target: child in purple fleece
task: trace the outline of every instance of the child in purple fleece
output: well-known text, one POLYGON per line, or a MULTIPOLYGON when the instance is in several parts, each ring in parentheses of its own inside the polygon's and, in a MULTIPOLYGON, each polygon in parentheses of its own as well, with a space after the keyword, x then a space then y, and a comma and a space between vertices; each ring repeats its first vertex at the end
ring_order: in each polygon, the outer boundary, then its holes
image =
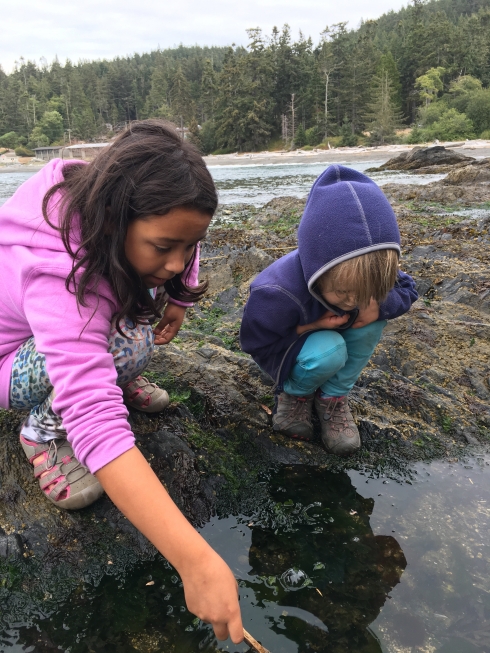
POLYGON ((360 437, 347 401, 347 396, 373 353, 388 319, 393 319, 407 312, 418 296, 413 279, 399 269, 400 237, 395 215, 388 201, 378 186, 362 173, 340 165, 332 165, 320 175, 312 187, 298 231, 298 249, 279 259, 257 276, 251 286, 250 297, 246 305, 240 333, 241 347, 275 380, 277 392, 273 428, 289 436, 306 440, 312 437, 311 411, 314 405, 320 419, 323 442, 328 452, 347 455, 360 447, 360 437))

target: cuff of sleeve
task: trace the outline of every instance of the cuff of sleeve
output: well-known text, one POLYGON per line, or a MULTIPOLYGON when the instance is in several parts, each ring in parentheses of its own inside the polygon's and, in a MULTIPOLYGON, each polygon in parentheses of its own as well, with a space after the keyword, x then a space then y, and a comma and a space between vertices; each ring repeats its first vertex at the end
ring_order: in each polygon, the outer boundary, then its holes
POLYGON ((389 319, 389 316, 382 306, 380 306, 379 312, 379 316, 377 320, 378 321, 384 321, 389 319))
POLYGON ((122 438, 116 442, 112 442, 110 447, 99 447, 95 449, 87 455, 82 463, 88 468, 91 474, 95 474, 100 469, 120 456, 130 450, 135 446, 135 439, 133 435, 122 438))

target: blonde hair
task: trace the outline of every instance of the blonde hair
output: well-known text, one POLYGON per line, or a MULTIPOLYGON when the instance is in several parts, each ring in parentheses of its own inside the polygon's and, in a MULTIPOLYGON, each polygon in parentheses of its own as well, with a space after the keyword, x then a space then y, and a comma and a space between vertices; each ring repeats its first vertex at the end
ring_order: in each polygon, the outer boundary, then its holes
POLYGON ((399 260, 398 251, 391 249, 384 249, 367 253, 347 260, 333 267, 318 278, 317 285, 321 293, 325 292, 348 291, 355 296, 357 305, 362 308, 367 306, 372 298, 381 303, 395 284, 399 266, 399 260))

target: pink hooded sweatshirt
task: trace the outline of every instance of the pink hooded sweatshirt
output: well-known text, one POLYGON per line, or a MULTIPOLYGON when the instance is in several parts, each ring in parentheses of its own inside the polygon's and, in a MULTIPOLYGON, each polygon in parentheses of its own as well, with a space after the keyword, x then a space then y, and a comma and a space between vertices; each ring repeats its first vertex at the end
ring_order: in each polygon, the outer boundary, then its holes
MULTIPOLYGON (((59 233, 47 224, 42 215, 42 200, 48 189, 63 179, 62 171, 67 162, 56 158, 22 185, 0 209, 0 407, 8 408, 12 362, 18 347, 34 335, 37 351, 45 355, 48 376, 55 389, 54 411, 61 416, 77 459, 93 473, 134 446, 134 437, 127 420, 127 410, 123 402, 122 391, 116 384, 116 372, 112 356, 108 351, 111 318, 117 311, 117 302, 108 282, 99 284, 99 303, 93 295, 88 297, 88 307, 77 307, 76 297, 65 289, 65 282, 74 262, 65 249, 59 233)), ((191 286, 197 285, 199 262, 198 255, 186 281, 191 286)), ((50 204, 54 209, 49 213, 53 224, 57 223, 56 196, 50 204)))

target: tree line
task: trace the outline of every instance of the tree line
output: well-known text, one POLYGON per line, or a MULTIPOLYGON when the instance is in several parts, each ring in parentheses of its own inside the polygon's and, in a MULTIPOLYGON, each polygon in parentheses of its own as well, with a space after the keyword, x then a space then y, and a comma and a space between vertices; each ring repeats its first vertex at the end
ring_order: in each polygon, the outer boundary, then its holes
POLYGON ((311 147, 323 143, 354 145, 361 139, 374 143, 397 141, 401 127, 413 127, 407 138, 413 141, 429 138, 478 136, 490 129, 490 0, 412 0, 408 6, 362 23, 357 29, 349 29, 346 22, 325 26, 317 43, 301 33, 294 39, 288 24, 266 36, 260 28, 248 29, 248 47, 177 47, 129 57, 95 61, 38 63, 21 59, 9 75, 0 69, 0 146, 30 148, 79 140, 91 141, 109 138, 132 120, 161 116, 189 130, 190 136, 204 152, 257 150, 276 145, 311 147))

